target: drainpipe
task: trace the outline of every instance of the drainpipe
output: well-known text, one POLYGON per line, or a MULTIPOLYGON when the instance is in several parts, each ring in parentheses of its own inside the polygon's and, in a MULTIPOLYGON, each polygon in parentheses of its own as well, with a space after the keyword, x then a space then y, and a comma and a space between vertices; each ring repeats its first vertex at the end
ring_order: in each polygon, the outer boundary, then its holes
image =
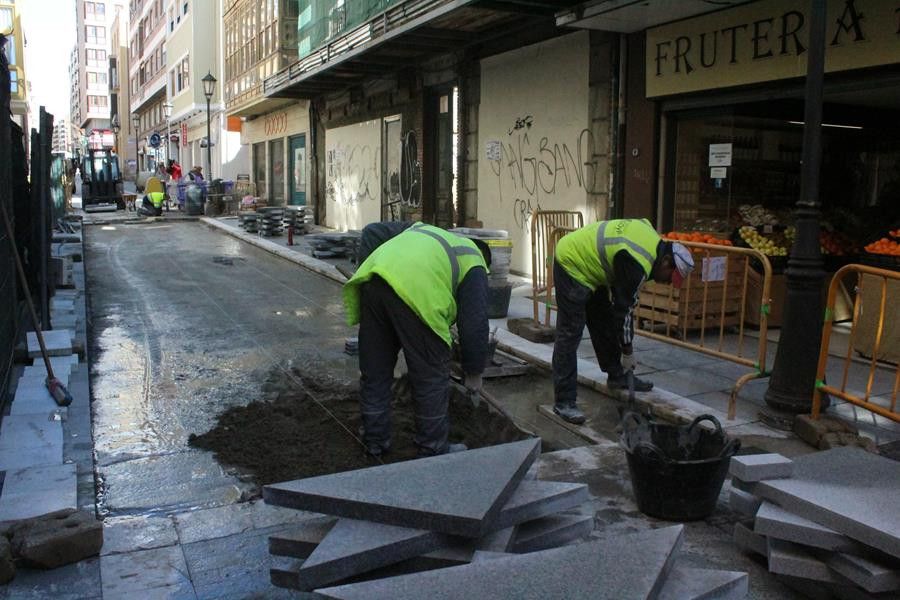
POLYGON ((612 88, 616 94, 613 99, 614 106, 612 112, 613 158, 611 166, 611 192, 607 214, 607 218, 620 218, 624 216, 623 195, 625 166, 626 120, 627 50, 627 39, 625 34, 618 34, 618 46, 614 54, 612 88))

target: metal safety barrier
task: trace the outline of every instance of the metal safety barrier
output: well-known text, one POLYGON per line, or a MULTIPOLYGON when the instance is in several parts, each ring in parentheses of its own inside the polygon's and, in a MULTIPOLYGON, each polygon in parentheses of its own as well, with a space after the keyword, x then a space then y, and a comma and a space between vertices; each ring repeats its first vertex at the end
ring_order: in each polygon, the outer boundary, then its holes
POLYGON ((551 237, 555 229, 564 229, 568 232, 585 226, 582 213, 578 211, 544 211, 540 210, 533 213, 531 219, 532 275, 533 283, 532 287, 533 315, 535 323, 540 323, 540 313, 541 295, 546 294, 548 299, 544 302, 546 306, 546 313, 544 325, 550 326, 550 300, 552 289, 552 276, 553 252, 555 242, 551 248, 551 237))
POLYGON ((862 265, 852 264, 843 267, 836 273, 829 287, 813 401, 812 418, 819 419, 824 392, 899 423, 900 415, 897 410, 898 389, 900 389, 900 350, 895 342, 884 342, 900 335, 900 321, 895 317, 886 319, 886 311, 896 312, 895 304, 900 300, 900 272, 862 265), (844 359, 842 379, 839 387, 825 382, 825 377, 833 327, 837 295, 844 278, 856 275, 856 295, 853 302, 852 321, 846 355, 844 359), (847 389, 849 371, 854 351, 869 358, 869 367, 865 392, 854 392, 847 389), (871 395, 879 361, 896 363, 893 385, 889 397, 877 399, 871 395))
POLYGON ((727 419, 735 419, 736 400, 741 388, 749 381, 770 375, 766 365, 768 320, 771 302, 770 294, 772 269, 769 259, 759 250, 698 242, 678 241, 694 253, 695 268, 677 291, 672 285, 647 282, 642 289, 634 317, 640 326, 635 328, 636 334, 749 367, 755 369, 737 380, 731 392, 727 419), (745 329, 748 323, 758 326, 758 340, 755 345, 746 344, 745 329))

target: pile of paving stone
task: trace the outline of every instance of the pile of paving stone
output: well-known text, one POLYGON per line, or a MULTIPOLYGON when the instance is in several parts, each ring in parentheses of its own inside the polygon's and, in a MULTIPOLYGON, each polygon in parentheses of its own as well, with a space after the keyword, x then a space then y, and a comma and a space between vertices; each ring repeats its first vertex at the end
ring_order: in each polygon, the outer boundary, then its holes
POLYGON ((540 451, 540 439, 531 439, 502 445, 266 486, 263 493, 266 503, 323 514, 269 539, 272 557, 271 581, 276 586, 316 592, 320 597, 348 599, 543 598, 664 598, 668 599, 741 598, 747 594, 746 573, 672 567, 684 533, 681 525, 586 541, 594 526, 591 498, 584 484, 533 480, 525 476, 540 451))
POLYGON ((730 500, 732 508, 748 517, 746 524, 735 524, 734 541, 746 552, 759 554, 767 560, 769 570, 790 587, 811 598, 865 599, 900 598, 900 463, 849 446, 807 455, 792 461, 778 454, 752 455, 731 458, 732 488, 730 500))
POLYGON ((239 213, 239 226, 249 233, 257 233, 259 229, 260 216, 257 212, 245 211, 239 213))
POLYGON ((300 235, 308 233, 313 221, 313 215, 308 211, 306 206, 295 206, 294 205, 284 207, 283 226, 286 228, 293 227, 294 233, 300 235))
POLYGON ((324 258, 355 257, 359 242, 360 231, 350 231, 338 233, 325 233, 309 235, 305 238, 312 248, 312 255, 316 258, 324 258))
POLYGON ((282 223, 285 212, 283 207, 267 207, 257 209, 257 213, 260 215, 261 219, 259 226, 259 233, 264 236, 268 237, 281 235, 283 232, 283 227, 282 223))

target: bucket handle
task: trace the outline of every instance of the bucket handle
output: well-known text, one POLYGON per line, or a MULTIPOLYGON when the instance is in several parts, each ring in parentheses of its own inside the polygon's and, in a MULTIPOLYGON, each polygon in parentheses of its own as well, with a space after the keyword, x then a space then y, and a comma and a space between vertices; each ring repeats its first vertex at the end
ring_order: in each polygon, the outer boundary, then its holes
POLYGON ((708 414, 697 416, 690 424, 687 429, 688 433, 692 432, 695 426, 697 426, 700 422, 707 421, 711 422, 715 427, 717 435, 724 437, 724 433, 721 425, 718 419, 712 415, 708 414))
POLYGON ((718 457, 722 458, 734 456, 740 449, 741 445, 741 440, 738 438, 734 438, 729 441, 723 448, 720 452, 718 457))
POLYGON ((639 413, 632 411, 628 411, 622 418, 621 423, 623 430, 626 429, 626 426, 633 422, 633 427, 640 427, 646 424, 643 418, 639 413))

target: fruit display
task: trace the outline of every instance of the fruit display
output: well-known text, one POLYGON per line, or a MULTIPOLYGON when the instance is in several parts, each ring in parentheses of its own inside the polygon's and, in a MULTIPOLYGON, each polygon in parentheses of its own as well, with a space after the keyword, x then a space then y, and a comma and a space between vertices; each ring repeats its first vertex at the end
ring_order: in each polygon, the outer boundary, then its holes
POLYGON ((738 233, 742 241, 750 247, 759 251, 768 256, 788 256, 788 249, 793 242, 795 231, 793 227, 788 227, 783 231, 767 233, 760 233, 757 228, 751 225, 746 225, 739 228, 738 233))
POLYGON ((670 232, 664 236, 666 239, 678 241, 697 242, 716 245, 730 246, 733 244, 730 240, 717 237, 707 233, 699 232, 691 232, 687 233, 683 232, 670 232))
POLYGON ((755 205, 744 204, 738 207, 738 212, 743 220, 746 224, 755 227, 759 227, 769 225, 778 225, 779 221, 776 215, 759 204, 755 205))
MULTIPOLYGON (((865 246, 866 251, 873 254, 896 256, 900 256, 900 242, 884 237, 865 246)), ((893 232, 890 233, 893 237, 893 232)))
POLYGON ((826 255, 837 256, 846 256, 858 253, 858 249, 855 243, 847 236, 839 232, 829 231, 823 229, 820 234, 820 245, 822 253, 826 255))

